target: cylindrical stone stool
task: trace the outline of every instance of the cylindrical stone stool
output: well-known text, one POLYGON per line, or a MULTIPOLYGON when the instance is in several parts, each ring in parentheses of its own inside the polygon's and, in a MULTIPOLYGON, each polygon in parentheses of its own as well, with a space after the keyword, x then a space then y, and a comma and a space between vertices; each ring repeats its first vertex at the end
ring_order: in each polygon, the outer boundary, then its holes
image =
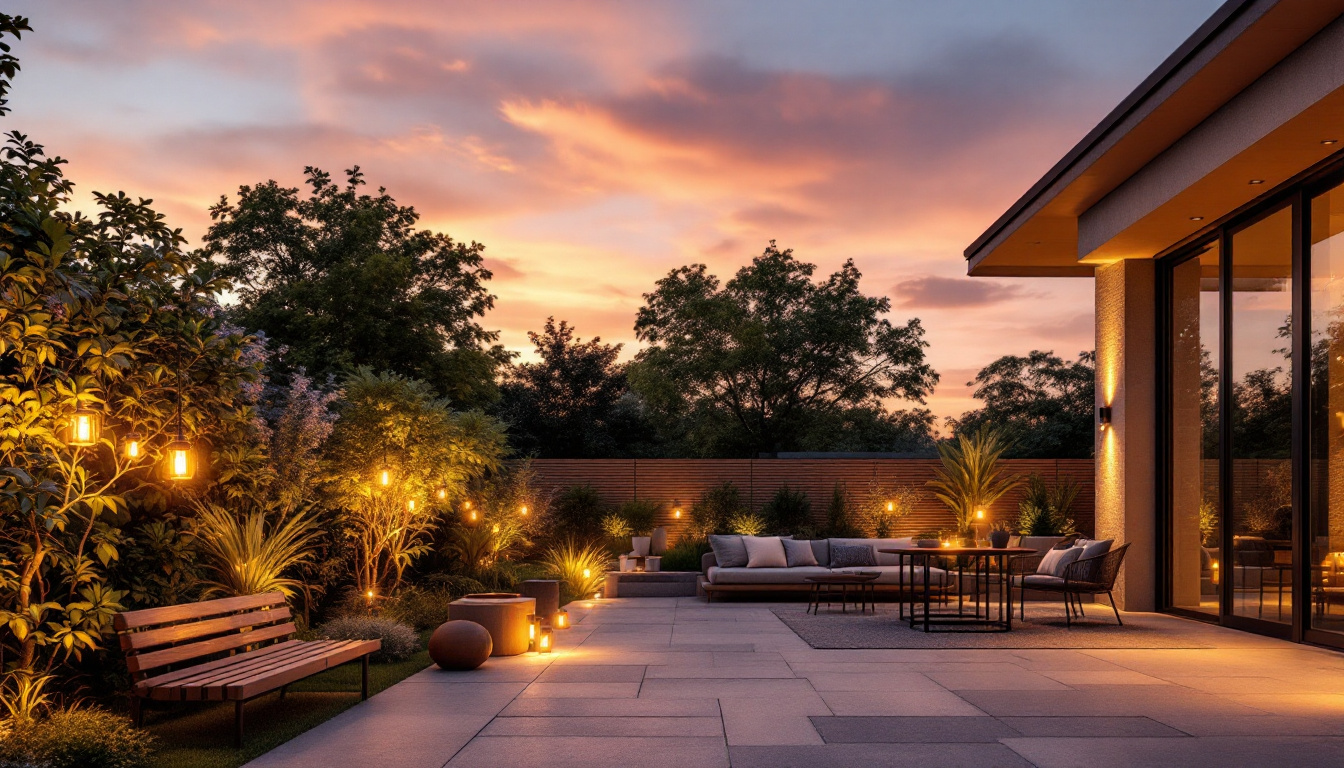
POLYGON ((517 587, 522 596, 535 598, 536 604, 536 615, 541 616, 544 623, 554 626, 554 617, 559 608, 559 582, 555 580, 526 580, 517 587))
POLYGON ((536 600, 510 593, 486 593, 466 596, 449 604, 449 619, 471 621, 481 625, 489 632, 492 640, 491 656, 512 656, 527 652, 529 644, 529 615, 535 613, 536 600))

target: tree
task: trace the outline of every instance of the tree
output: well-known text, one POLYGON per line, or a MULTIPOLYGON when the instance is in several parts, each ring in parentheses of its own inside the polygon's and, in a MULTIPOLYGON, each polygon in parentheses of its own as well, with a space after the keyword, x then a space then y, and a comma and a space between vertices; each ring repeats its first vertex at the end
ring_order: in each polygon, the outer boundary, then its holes
POLYGON ((960 419, 949 419, 947 423, 955 435, 971 435, 987 425, 995 427, 1010 446, 1006 455, 1013 458, 1088 458, 1092 456, 1094 427, 1095 352, 1081 352, 1076 361, 1068 362, 1048 351, 1032 351, 1026 356, 1004 355, 983 368, 967 386, 975 387, 973 396, 984 403, 982 408, 964 413, 960 419))
MULTIPOLYGON (((248 386, 258 380, 260 364, 247 353, 254 340, 225 322, 217 298, 229 287, 207 258, 184 252, 181 231, 170 228, 148 203, 122 194, 93 194, 100 211, 94 220, 63 211, 74 185, 62 173, 63 160, 46 156, 44 148, 13 132, 0 162, 0 623, 6 658, 23 674, 43 674, 84 651, 96 650, 126 592, 113 588, 107 576, 126 544, 123 529, 134 509, 174 506, 205 484, 201 480, 172 490, 157 472, 167 444, 181 428, 198 453, 255 437, 255 410, 248 386), (101 439, 89 446, 74 445, 67 432, 77 411, 93 411, 105 421, 101 439), (137 453, 126 450, 126 437, 138 433, 137 453)), ((4 16, 0 24, 7 31, 13 22, 4 16)))
POLYGON ((363 366, 428 381, 438 394, 470 408, 495 399, 494 370, 510 357, 497 343, 498 332, 484 330, 478 321, 495 302, 485 285, 492 274, 482 266, 483 244, 457 242, 445 234, 415 228, 420 215, 410 206, 401 206, 381 187, 376 195, 360 194, 365 179, 357 166, 348 172, 345 186, 333 183, 328 172, 307 166, 308 195, 273 182, 239 188, 236 204, 223 197, 210 211, 213 222, 204 239, 205 255, 225 262, 225 274, 236 280, 239 302, 232 315, 244 328, 264 332, 279 353, 272 363, 282 372, 301 368, 320 382, 363 366))
POLYGON ((541 333, 528 332, 540 360, 536 362, 511 366, 502 389, 501 415, 510 423, 511 443, 518 452, 548 458, 609 457, 626 454, 637 443, 648 441, 650 431, 639 410, 630 406, 625 366, 617 361, 622 345, 603 344, 598 336, 586 342, 576 337, 574 327, 549 317, 541 333))
POLYGON ((807 444, 808 429, 819 419, 838 417, 851 409, 865 409, 888 417, 887 399, 901 398, 922 404, 939 379, 925 360, 924 332, 917 318, 896 326, 882 316, 891 308, 887 298, 866 296, 858 289, 861 275, 851 260, 819 284, 811 279, 816 266, 796 260, 790 250, 780 251, 772 241, 762 254, 723 285, 703 264, 680 267, 658 282, 639 311, 635 327, 637 337, 649 345, 637 357, 630 374, 632 386, 659 417, 663 431, 679 430, 693 452, 702 455, 748 455, 763 451, 829 449, 827 445, 807 444))

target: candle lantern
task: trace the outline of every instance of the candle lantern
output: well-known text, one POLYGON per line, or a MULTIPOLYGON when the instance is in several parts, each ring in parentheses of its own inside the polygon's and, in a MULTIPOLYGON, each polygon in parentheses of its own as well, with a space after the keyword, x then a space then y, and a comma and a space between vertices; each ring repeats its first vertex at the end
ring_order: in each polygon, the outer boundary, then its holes
POLYGON ((528 614, 527 618, 528 624, 528 650, 535 652, 540 650, 539 642, 543 629, 543 617, 536 614, 528 614))
POLYGON ((537 644, 539 653, 543 654, 547 654, 551 653, 553 644, 553 634, 552 630, 549 626, 541 625, 538 628, 538 639, 537 644))
POLYGON ((175 481, 189 481, 195 476, 197 462, 191 443, 184 438, 183 434, 179 431, 175 439, 167 444, 165 449, 166 457, 165 471, 168 479, 175 481))
POLYGON ((67 443, 75 447, 86 447, 96 445, 101 437, 102 415, 95 411, 80 406, 73 413, 68 426, 67 443))
POLYGON ((143 437, 139 432, 132 432, 126 435, 124 446, 124 455, 127 460, 134 461, 139 460, 143 455, 143 447, 142 443, 143 437))
POLYGON ((569 617, 566 609, 559 609, 555 615, 555 629, 562 630, 570 628, 569 617))

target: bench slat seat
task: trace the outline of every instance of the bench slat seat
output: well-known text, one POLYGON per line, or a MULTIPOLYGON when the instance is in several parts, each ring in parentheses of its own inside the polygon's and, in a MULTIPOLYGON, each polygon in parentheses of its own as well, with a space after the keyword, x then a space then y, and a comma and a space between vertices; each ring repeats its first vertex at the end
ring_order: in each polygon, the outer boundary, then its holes
POLYGON ((113 618, 133 681, 132 706, 137 726, 141 721, 141 700, 172 701, 233 701, 235 705, 235 741, 241 746, 243 734, 243 703, 249 700, 279 689, 282 697, 289 684, 352 661, 361 661, 361 696, 368 698, 368 658, 382 648, 379 640, 296 640, 291 613, 282 594, 276 592, 120 613, 113 618))

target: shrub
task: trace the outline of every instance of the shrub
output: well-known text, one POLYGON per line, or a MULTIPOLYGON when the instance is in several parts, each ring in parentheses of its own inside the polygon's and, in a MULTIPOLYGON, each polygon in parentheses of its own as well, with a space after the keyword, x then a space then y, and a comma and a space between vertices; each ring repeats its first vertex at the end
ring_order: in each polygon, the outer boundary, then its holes
POLYGON ((415 631, 408 625, 390 618, 351 615, 333 619, 322 626, 319 631, 323 637, 334 640, 382 640, 382 646, 379 652, 371 658, 375 661, 399 661, 409 657, 420 649, 420 640, 415 631))
POLYGON ((14 723, 8 733, 0 737, 0 765, 48 768, 141 768, 148 765, 154 742, 152 735, 131 726, 130 720, 104 710, 90 708, 54 712, 45 719, 14 723))
POLYGON ((1075 532, 1075 521, 1069 517, 1071 507, 1079 492, 1078 485, 1070 480, 1061 481, 1053 486, 1048 485, 1042 476, 1035 474, 1028 477, 1025 494, 1019 505, 1018 530, 1022 535, 1041 536, 1054 536, 1069 535, 1075 532))
POLYGON ((711 534, 728 532, 727 521, 734 514, 746 511, 745 505, 741 501, 737 487, 732 482, 727 482, 706 490, 690 508, 691 532, 697 539, 711 534))
POLYGON ((573 539, 567 539, 547 550, 542 561, 551 576, 560 580, 562 586, 571 598, 590 596, 601 589, 605 580, 605 572, 610 564, 610 557, 599 545, 578 543, 573 539))
POLYGON ((657 503, 647 499, 636 499, 622 505, 620 515, 628 524, 634 536, 649 536, 653 528, 659 507, 657 503))
POLYGON ((846 486, 842 481, 834 485, 831 499, 827 513, 827 533, 828 537, 847 538, 855 538, 863 535, 862 531, 857 528, 852 521, 850 514, 850 506, 846 486))
POLYGON ((526 580, 545 577, 545 567, 533 563, 504 560, 499 560, 487 567, 479 570, 477 576, 488 591, 513 591, 519 583, 526 580))
MULTIPOLYGON (((397 595, 383 604, 381 612, 383 617, 407 624, 417 630, 434 629, 447 620, 448 604, 460 596, 445 588, 407 587, 397 595)), ((482 587, 479 592, 487 591, 482 587)))
POLYGON ((435 587, 446 590, 454 600, 468 594, 479 593, 488 591, 487 587, 478 580, 465 576, 454 574, 439 573, 428 576, 425 580, 435 587))
POLYGON ((869 485, 861 504, 863 527, 877 537, 884 538, 893 534, 897 523, 912 513, 918 503, 927 497, 927 493, 920 488, 909 486, 891 486, 874 480, 869 485))
POLYGON ((726 521, 726 526, 732 533, 749 536, 758 536, 766 531, 766 519, 759 514, 743 510, 732 515, 726 521))
POLYGON ((1000 431, 983 426, 972 435, 958 435, 956 440, 939 445, 938 450, 942 466, 935 470, 934 479, 927 483, 936 498, 943 502, 955 516, 960 534, 964 536, 970 535, 974 528, 976 511, 987 508, 1019 483, 1018 476, 1005 476, 1001 470, 1000 459, 1009 446, 1000 431))
POLYGON ((314 520, 305 512, 296 513, 277 523, 269 524, 266 511, 258 509, 241 516, 216 505, 201 505, 196 514, 197 535, 210 570, 217 579, 204 581, 206 597, 226 597, 279 591, 291 597, 302 587, 301 581, 283 575, 313 557, 321 530, 314 520))
POLYGON ((626 518, 618 513, 610 513, 602 518, 602 530, 608 538, 615 540, 619 540, 627 538, 631 536, 633 532, 632 527, 626 518))
POLYGON ((811 503, 805 492, 792 490, 786 485, 779 488, 771 499, 762 509, 768 531, 779 534, 795 534, 810 523, 811 503))
POLYGON ((670 548, 662 555, 661 568, 665 571, 699 571, 701 567, 701 559, 702 555, 712 550, 707 541, 683 538, 670 548))
POLYGON ((572 536, 579 539, 596 537, 602 534, 602 518, 610 510, 593 485, 569 486, 557 497, 552 506, 552 513, 555 527, 554 533, 559 536, 572 536))

